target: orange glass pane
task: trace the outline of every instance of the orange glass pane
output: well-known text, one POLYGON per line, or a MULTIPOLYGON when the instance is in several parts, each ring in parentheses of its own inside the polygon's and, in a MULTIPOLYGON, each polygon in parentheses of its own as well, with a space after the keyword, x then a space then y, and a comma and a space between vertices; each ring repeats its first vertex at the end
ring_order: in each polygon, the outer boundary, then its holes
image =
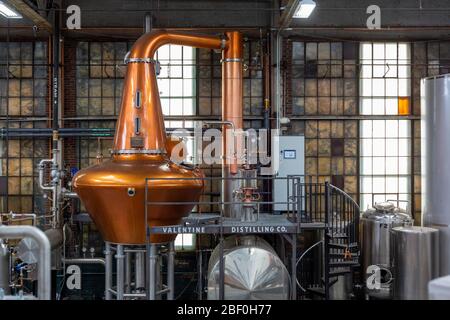
POLYGON ((410 113, 410 98, 408 97, 399 97, 398 100, 398 115, 409 115, 410 113))

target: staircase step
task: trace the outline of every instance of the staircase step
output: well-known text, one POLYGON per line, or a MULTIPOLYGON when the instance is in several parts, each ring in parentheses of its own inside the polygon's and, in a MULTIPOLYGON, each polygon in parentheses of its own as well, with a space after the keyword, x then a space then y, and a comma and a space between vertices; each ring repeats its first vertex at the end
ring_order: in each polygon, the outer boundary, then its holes
POLYGON ((347 239, 348 237, 349 236, 345 233, 327 233, 327 236, 334 239, 347 239))
POLYGON ((345 267, 349 266, 354 267, 359 266, 359 263, 355 261, 330 261, 329 264, 330 267, 345 267))
POLYGON ((336 277, 338 276, 347 274, 353 272, 349 269, 344 269, 346 270, 340 270, 330 271, 329 275, 330 279, 332 277, 336 277))
POLYGON ((329 248, 338 249, 342 249, 344 250, 348 248, 349 249, 353 249, 358 248, 358 244, 357 243, 343 244, 335 243, 332 242, 328 243, 329 248))
POLYGON ((307 291, 314 294, 324 297, 325 297, 325 289, 322 287, 311 287, 307 288, 307 291))
MULTIPOLYGON (((345 253, 341 252, 337 253, 329 253, 329 257, 332 258, 337 258, 344 259, 345 257, 345 253)), ((354 258, 358 258, 359 256, 359 254, 357 253, 350 253, 351 257, 354 258)))

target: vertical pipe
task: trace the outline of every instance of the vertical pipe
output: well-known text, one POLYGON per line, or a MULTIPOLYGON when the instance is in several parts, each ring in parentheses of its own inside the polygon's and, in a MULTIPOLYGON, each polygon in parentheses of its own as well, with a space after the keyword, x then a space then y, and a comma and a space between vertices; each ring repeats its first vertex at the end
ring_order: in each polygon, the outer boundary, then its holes
MULTIPOLYGON (((227 129, 224 125, 222 129, 223 135, 223 151, 224 157, 222 169, 222 176, 225 178, 222 183, 222 196, 223 202, 233 202, 233 192, 237 187, 239 180, 229 179, 236 175, 238 171, 238 165, 243 159, 236 159, 236 153, 242 153, 242 144, 241 140, 242 136, 243 119, 243 41, 241 32, 227 32, 226 35, 228 45, 223 52, 222 59, 222 120, 232 122, 234 126, 234 131, 227 135, 227 129)), ((224 215, 230 217, 234 215, 231 204, 224 204, 224 215)))
POLYGON ((151 32, 152 28, 152 15, 149 13, 148 12, 145 16, 145 33, 147 33, 151 32))
POLYGON ((115 257, 116 257, 117 265, 117 273, 116 278, 117 276, 116 282, 117 300, 123 300, 124 298, 124 266, 124 260, 125 258, 123 245, 119 244, 117 246, 117 251, 115 257))
POLYGON ((168 289, 169 289, 167 297, 168 300, 173 300, 174 298, 174 271, 175 255, 175 251, 174 242, 170 242, 169 245, 168 266, 167 277, 168 289))
POLYGON ((156 261, 157 257, 156 252, 156 245, 154 244, 150 244, 149 261, 149 300, 155 300, 156 296, 156 261))
POLYGON ((111 246, 109 242, 105 242, 105 263, 106 261, 105 268, 105 300, 111 300, 111 292, 110 292, 112 281, 112 261, 111 246))
POLYGON ((225 296, 225 283, 224 285, 225 279, 225 274, 224 276, 225 270, 224 265, 225 263, 223 243, 224 239, 223 238, 223 234, 221 233, 220 241, 219 246, 220 259, 219 262, 219 300, 224 300, 225 296))
POLYGON ((297 294, 296 290, 297 282, 296 274, 297 266, 297 236, 296 234, 292 234, 292 241, 291 243, 292 247, 292 251, 291 256, 292 254, 291 261, 291 294, 292 300, 296 300, 297 298, 297 294))
POLYGON ((131 291, 131 252, 126 252, 125 255, 125 293, 130 293, 131 291))
POLYGON ((198 294, 198 300, 202 300, 203 296, 203 272, 202 268, 203 264, 203 251, 200 249, 198 252, 197 264, 198 284, 197 288, 198 294))
POLYGON ((60 52, 60 33, 59 10, 55 7, 53 10, 54 17, 53 34, 53 46, 52 44, 53 52, 53 60, 52 99, 52 115, 53 121, 52 125, 53 133, 53 149, 58 149, 58 133, 59 125, 58 121, 59 115, 59 74, 60 52))
POLYGON ((136 290, 140 289, 145 288, 145 253, 143 252, 137 252, 135 256, 135 286, 136 290))

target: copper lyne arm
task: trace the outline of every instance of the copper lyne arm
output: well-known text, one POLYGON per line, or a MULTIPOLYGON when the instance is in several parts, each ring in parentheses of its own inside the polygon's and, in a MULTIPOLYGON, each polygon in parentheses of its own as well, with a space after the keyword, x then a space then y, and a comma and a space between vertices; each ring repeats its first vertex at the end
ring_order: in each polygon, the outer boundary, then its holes
POLYGON ((157 31, 145 34, 139 38, 133 46, 130 53, 129 58, 152 58, 159 47, 167 44, 171 44, 211 49, 226 49, 228 45, 226 39, 217 36, 195 35, 164 31, 157 31))

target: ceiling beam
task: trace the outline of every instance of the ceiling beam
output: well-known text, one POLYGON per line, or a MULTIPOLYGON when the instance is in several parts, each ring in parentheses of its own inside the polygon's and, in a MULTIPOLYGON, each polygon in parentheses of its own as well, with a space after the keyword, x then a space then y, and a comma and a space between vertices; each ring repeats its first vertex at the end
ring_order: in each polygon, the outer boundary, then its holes
POLYGON ((52 33, 52 25, 43 17, 26 3, 22 0, 7 0, 8 4, 9 4, 16 10, 26 18, 32 21, 38 28, 43 29, 51 33, 52 33))
POLYGON ((293 16, 300 1, 301 0, 289 0, 284 9, 280 19, 279 22, 279 29, 281 30, 285 29, 289 27, 293 18, 293 16))

